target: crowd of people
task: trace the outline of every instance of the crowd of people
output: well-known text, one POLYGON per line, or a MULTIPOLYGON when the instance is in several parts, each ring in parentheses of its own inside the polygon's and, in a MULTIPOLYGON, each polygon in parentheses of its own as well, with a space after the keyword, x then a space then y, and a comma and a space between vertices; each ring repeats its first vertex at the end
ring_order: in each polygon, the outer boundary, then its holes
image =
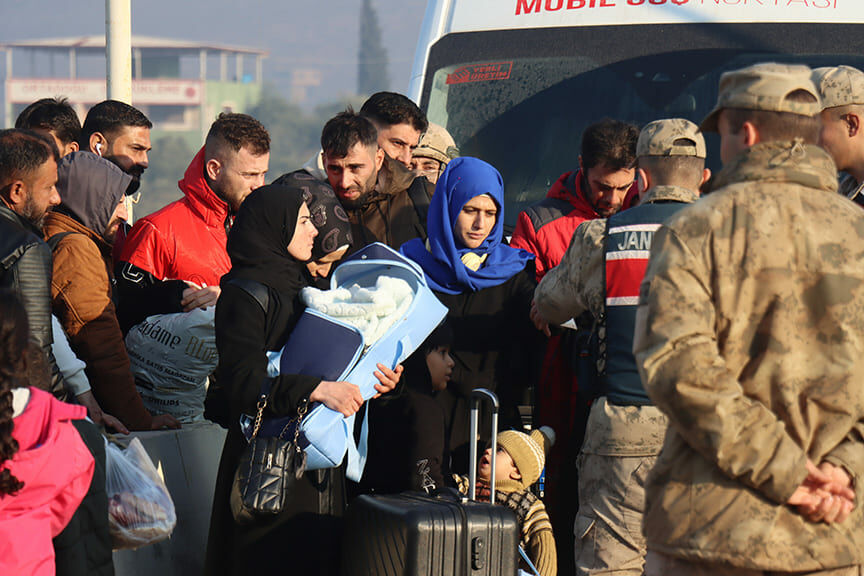
POLYGON ((104 479, 104 448, 93 424, 118 432, 177 428, 205 417, 229 429, 216 480, 205 574, 250 574, 284 564, 303 574, 352 573, 340 550, 341 516, 356 495, 468 489, 469 446, 489 440, 468 433, 468 403, 473 389, 488 388, 501 398, 497 475, 491 475, 489 451, 479 463, 477 492, 488 495, 495 476, 496 502, 515 511, 523 547, 540 575, 588 574, 860 574, 864 524, 855 489, 864 469, 864 397, 854 384, 864 371, 864 273, 857 247, 864 232, 864 73, 848 66, 821 68, 765 63, 723 74, 716 108, 698 125, 684 118, 658 119, 642 127, 609 118, 586 128, 573 170, 560 176, 543 200, 520 213, 511 239, 504 232, 504 182, 497 169, 480 158, 462 157, 453 138, 404 95, 382 91, 323 125, 320 152, 267 184, 271 141, 266 127, 246 114, 218 115, 179 184, 184 197, 128 225, 127 207, 148 165, 152 122, 134 106, 109 100, 92 107, 82 125, 66 100, 40 99, 21 112, 14 129, 0 131, 0 548, 0 572, 41 574, 112 574, 104 479), (293 417, 318 402, 348 417, 368 408, 356 384, 272 371, 267 354, 282 350, 304 309, 303 288, 328 289, 340 261, 376 241, 416 262, 448 318, 400 366, 377 365, 376 408, 369 410, 369 459, 359 482, 348 481, 343 467, 304 472, 283 512, 248 526, 235 522, 229 496, 246 439, 238 423, 262 404, 267 417, 293 417), (173 349, 183 339, 156 326, 159 319, 208 311, 203 332, 181 347, 201 361, 202 374, 193 378, 179 368, 167 372, 201 400, 189 412, 171 411, 129 337, 136 329, 173 349), (710 174, 703 132, 719 132, 722 171, 710 174), (328 554, 310 554, 326 541, 328 554))

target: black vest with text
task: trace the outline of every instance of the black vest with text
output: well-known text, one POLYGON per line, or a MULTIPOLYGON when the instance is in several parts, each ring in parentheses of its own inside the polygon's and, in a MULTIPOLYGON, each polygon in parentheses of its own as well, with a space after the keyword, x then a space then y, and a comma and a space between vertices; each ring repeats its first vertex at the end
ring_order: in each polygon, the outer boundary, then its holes
POLYGON ((639 289, 647 267, 653 237, 655 232, 665 220, 687 205, 680 202, 660 202, 641 205, 612 216, 607 221, 604 252, 605 308, 599 332, 599 356, 597 360, 597 367, 600 378, 601 392, 611 403, 623 405, 641 405, 652 404, 642 385, 632 350, 637 307, 639 300, 639 289))

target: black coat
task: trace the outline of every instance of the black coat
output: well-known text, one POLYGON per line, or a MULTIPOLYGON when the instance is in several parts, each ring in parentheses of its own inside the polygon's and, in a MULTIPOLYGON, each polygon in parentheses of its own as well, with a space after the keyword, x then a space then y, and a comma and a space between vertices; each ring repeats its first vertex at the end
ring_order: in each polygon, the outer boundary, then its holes
MULTIPOLYGON (((297 484, 293 500, 284 512, 273 519, 242 527, 235 524, 229 505, 230 489, 240 456, 246 444, 237 423, 242 413, 254 414, 261 383, 266 377, 266 351, 280 350, 303 308, 296 297, 286 302, 275 289, 268 289, 269 301, 266 313, 251 294, 223 280, 216 312, 216 343, 220 358, 217 374, 219 383, 226 388, 230 399, 229 427, 217 478, 205 569, 205 574, 269 574, 273 573, 332 574, 338 569, 339 555, 332 548, 340 542, 340 517, 344 508, 344 472, 341 468, 306 473, 297 484)), ((300 401, 307 398, 321 380, 307 376, 281 375, 274 379, 267 411, 276 416, 295 415, 300 401)))
POLYGON ((60 400, 66 400, 65 383, 57 365, 52 350, 53 337, 51 321, 51 300, 52 256, 50 247, 42 240, 41 232, 28 221, 0 201, 0 288, 8 289, 15 293, 27 313, 31 339, 43 352, 51 372, 51 383, 36 382, 37 387, 47 390, 60 400))
MULTIPOLYGON (((532 259, 523 270, 502 284, 475 292, 466 292, 454 295, 439 293, 435 294, 449 310, 448 319, 455 335, 451 351, 455 364, 448 388, 435 397, 445 410, 449 446, 453 459, 453 473, 464 474, 468 472, 469 398, 472 391, 478 388, 488 388, 498 395, 500 403, 499 429, 520 427, 517 405, 530 400, 526 397, 528 389, 537 382, 542 358, 543 338, 530 321, 530 307, 536 285, 534 263, 532 259)), ((481 419, 481 438, 488 438, 488 419, 481 419)))
POLYGON ((398 390, 368 402, 369 420, 368 457, 361 482, 353 487, 356 493, 396 493, 408 490, 422 490, 427 487, 441 488, 452 484, 449 473, 449 453, 446 448, 446 427, 443 409, 434 399, 422 349, 404 363, 405 369, 398 390), (424 369, 426 374, 417 374, 424 369))

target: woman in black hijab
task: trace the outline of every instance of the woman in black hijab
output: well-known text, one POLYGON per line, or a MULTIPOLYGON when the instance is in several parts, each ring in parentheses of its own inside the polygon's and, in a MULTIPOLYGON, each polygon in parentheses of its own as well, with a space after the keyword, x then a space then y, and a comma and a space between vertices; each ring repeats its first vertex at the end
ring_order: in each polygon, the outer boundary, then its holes
POLYGON ((351 225, 348 216, 329 184, 318 180, 303 169, 279 177, 273 184, 301 188, 309 196, 308 203, 312 221, 319 232, 315 239, 311 259, 306 265, 313 286, 323 290, 329 289, 331 273, 339 261, 347 254, 353 243, 351 225))
MULTIPOLYGON (((230 488, 245 442, 238 423, 242 414, 254 414, 262 382, 268 377, 266 352, 281 350, 303 309, 298 293, 308 282, 305 264, 311 257, 316 232, 302 188, 271 185, 257 189, 245 200, 229 236, 227 248, 233 268, 221 281, 222 292, 216 308, 216 343, 219 354, 218 381, 227 389, 230 404, 229 427, 218 473, 207 553, 206 574, 267 574, 274 570, 300 574, 335 574, 339 563, 340 520, 344 506, 344 474, 341 468, 309 472, 296 484, 290 506, 277 517, 240 527, 234 522, 229 503, 230 488), (249 285, 259 287, 249 292, 249 285)), ((347 416, 356 412, 363 402, 357 387, 350 383, 324 381, 310 376, 285 374, 274 377, 265 416, 295 416, 301 405, 319 401, 347 416)), ((399 380, 398 374, 379 364, 379 393, 391 390, 399 380)))

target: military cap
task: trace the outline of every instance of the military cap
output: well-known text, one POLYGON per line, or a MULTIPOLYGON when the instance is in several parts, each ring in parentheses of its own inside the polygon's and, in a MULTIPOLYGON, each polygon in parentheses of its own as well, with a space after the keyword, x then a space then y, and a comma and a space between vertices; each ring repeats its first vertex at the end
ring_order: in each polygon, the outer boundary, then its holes
POLYGON ((655 120, 642 128, 637 142, 636 153, 637 157, 648 156, 687 156, 705 158, 707 154, 704 138, 699 131, 699 127, 691 121, 681 118, 655 120))
POLYGON ((707 132, 717 131, 717 122, 720 111, 725 108, 765 111, 783 112, 812 117, 821 111, 821 103, 815 86, 811 78, 812 69, 803 65, 790 65, 774 63, 763 63, 724 73, 720 78, 718 100, 716 106, 702 122, 701 130, 707 132), (804 91, 813 95, 816 102, 796 102, 787 97, 795 91, 804 91))
POLYGON ((439 161, 445 166, 453 159, 459 156, 460 152, 456 146, 453 138, 443 127, 430 122, 428 128, 421 138, 417 147, 411 154, 416 157, 430 158, 439 161))
POLYGON ((814 69, 812 75, 812 79, 816 86, 822 101, 822 108, 824 109, 854 104, 864 104, 864 72, 849 66, 839 66, 837 67, 826 67, 814 69))

